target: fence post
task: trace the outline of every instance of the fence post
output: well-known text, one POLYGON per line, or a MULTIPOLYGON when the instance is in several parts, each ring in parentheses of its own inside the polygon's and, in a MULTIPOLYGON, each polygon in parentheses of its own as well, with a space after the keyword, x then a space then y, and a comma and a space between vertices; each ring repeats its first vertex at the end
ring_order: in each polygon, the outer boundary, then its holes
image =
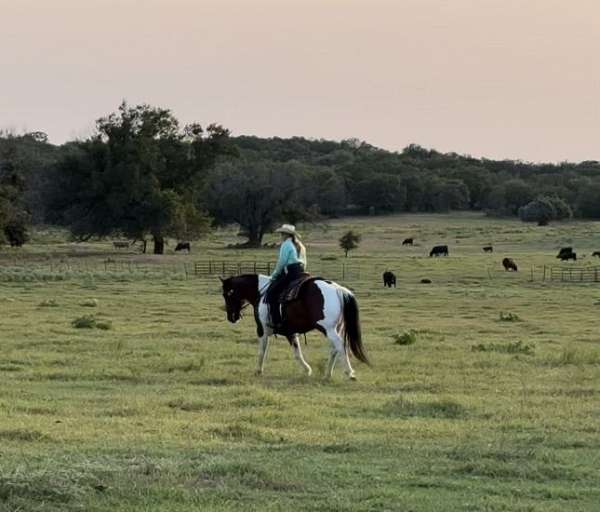
POLYGON ((545 281, 546 275, 546 265, 544 265, 543 268, 543 281, 545 281))

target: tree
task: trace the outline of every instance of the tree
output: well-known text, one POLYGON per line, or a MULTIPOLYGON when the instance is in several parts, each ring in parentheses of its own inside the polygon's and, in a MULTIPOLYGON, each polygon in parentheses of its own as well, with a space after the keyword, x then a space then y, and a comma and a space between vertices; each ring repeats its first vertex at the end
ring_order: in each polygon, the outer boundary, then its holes
POLYGON ((581 189, 577 199, 577 209, 580 216, 586 218, 600 219, 600 182, 595 182, 581 189))
POLYGON ((22 246, 29 238, 27 231, 30 216, 25 204, 25 179, 16 152, 16 147, 9 138, 9 144, 3 144, 0 149, 0 243, 7 241, 13 246, 22 246))
POLYGON ((132 107, 123 102, 118 111, 97 121, 97 134, 82 143, 73 143, 56 167, 51 206, 57 221, 68 226, 77 239, 108 236, 114 233, 120 233, 131 238, 144 239, 148 234, 154 240, 154 254, 163 254, 166 236, 193 239, 199 237, 209 229, 210 221, 204 209, 200 192, 208 169, 221 157, 236 154, 235 148, 228 142, 229 132, 218 125, 210 125, 205 133, 199 124, 188 125, 181 131, 178 122, 169 110, 143 105, 132 107))
POLYGON ((377 210, 385 212, 391 212, 401 209, 406 199, 406 190, 402 185, 400 180, 397 176, 386 174, 375 174, 359 181, 354 185, 352 195, 355 203, 366 209, 372 206, 377 210))
POLYGON ((345 256, 347 259, 349 251, 353 250, 358 247, 361 240, 361 235, 351 230, 343 235, 339 240, 339 244, 341 248, 345 251, 345 256))
POLYGON ((271 231, 281 221, 295 222, 314 218, 315 211, 309 197, 304 194, 305 190, 302 180, 307 168, 296 162, 283 163, 267 161, 260 162, 244 160, 224 163, 215 169, 208 179, 205 194, 207 198, 209 211, 217 224, 237 223, 240 227, 241 233, 248 238, 246 247, 259 247, 265 234, 271 231))
POLYGON ((536 222, 540 225, 547 225, 550 221, 567 219, 572 217, 572 212, 569 206, 560 198, 544 196, 540 196, 519 209, 519 216, 523 222, 536 222))

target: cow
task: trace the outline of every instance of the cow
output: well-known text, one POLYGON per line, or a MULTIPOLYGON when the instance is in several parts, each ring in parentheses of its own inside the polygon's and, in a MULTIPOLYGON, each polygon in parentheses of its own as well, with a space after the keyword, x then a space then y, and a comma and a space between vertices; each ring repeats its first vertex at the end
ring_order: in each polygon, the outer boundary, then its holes
POLYGON ((191 253, 191 246, 190 242, 178 242, 175 248, 175 251, 187 250, 189 254, 190 251, 191 253))
POLYGON ((516 264, 512 258, 505 258, 502 260, 502 264, 505 269, 505 271, 518 271, 518 268, 516 264))
POLYGON ((402 243, 403 247, 404 245, 408 245, 412 246, 414 242, 414 239, 412 238, 406 238, 402 243))
POLYGON ((556 258, 563 259, 563 257, 564 255, 573 253, 573 251, 572 247, 564 247, 560 249, 558 254, 556 257, 556 258))
POLYGON ((577 259, 577 254, 574 252, 565 252, 558 255, 557 258, 560 258, 561 261, 566 261, 570 259, 574 260, 575 262, 577 259))
POLYGON ((485 246, 483 247, 483 251, 486 253, 492 253, 493 251, 493 246, 489 245, 490 246, 485 246))
POLYGON ((600 251, 594 251, 592 254, 593 257, 600 257, 600 251))
POLYGON ((434 256, 438 257, 439 256, 448 256, 449 254, 448 246, 446 245, 441 245, 437 246, 434 246, 430 252, 429 255, 430 257, 434 256))
POLYGON ((396 277, 394 273, 390 271, 385 271, 383 274, 383 279, 384 287, 389 287, 390 289, 393 285, 394 289, 396 286, 396 277))

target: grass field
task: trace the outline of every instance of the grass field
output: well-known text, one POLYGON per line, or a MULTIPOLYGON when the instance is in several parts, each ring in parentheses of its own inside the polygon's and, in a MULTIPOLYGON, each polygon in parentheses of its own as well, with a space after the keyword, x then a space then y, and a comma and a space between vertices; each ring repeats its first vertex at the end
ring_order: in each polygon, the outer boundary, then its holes
MULTIPOLYGON (((555 264, 558 247, 572 244, 580 255, 600 249, 600 225, 587 221, 542 227, 469 214, 445 216, 427 215, 344 219, 304 231, 313 270, 341 267, 343 258, 336 241, 346 228, 361 231, 364 240, 348 261, 360 270, 343 283, 353 289, 361 306, 364 340, 375 367, 354 363, 359 381, 349 382, 338 367, 329 383, 322 378, 329 346, 318 334, 309 334, 304 354, 316 373, 304 378, 285 340, 272 341, 264 377, 254 377, 257 348, 251 316, 236 325, 226 323, 218 280, 188 278, 177 268, 201 258, 274 260, 274 250, 240 251, 222 249, 235 240, 235 231, 223 231, 193 246, 193 254, 157 257, 113 252, 109 242, 74 245, 52 230, 38 233, 22 251, 0 249, 0 511, 181 511, 196 510, 219 511, 600 511, 600 284, 542 283, 536 269, 555 264), (145 270, 102 272, 102 264, 108 257, 146 265, 145 270), (383 289, 379 274, 388 267, 398 274, 398 289, 383 289), (447 258, 426 258, 430 246, 447 242, 452 254, 447 258), (518 261, 520 273, 505 273, 499 263, 507 255, 518 261), (42 272, 34 269, 49 262, 66 265, 42 272), (407 236, 415 236, 417 247, 400 247, 407 236), (484 255, 480 247, 493 242, 496 252, 484 255), (75 320, 92 328, 75 328, 75 320), (81 271, 63 270, 71 264, 81 271)), ((594 264, 589 255, 576 265, 594 264)))

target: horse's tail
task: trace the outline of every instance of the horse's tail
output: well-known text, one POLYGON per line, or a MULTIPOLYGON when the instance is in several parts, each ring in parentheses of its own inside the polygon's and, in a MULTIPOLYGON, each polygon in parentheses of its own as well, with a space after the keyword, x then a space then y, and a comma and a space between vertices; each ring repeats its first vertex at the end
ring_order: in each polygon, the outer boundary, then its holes
POLYGON ((346 345, 349 346, 352 353, 358 360, 370 366, 370 362, 363 347, 358 304, 353 294, 349 291, 344 289, 342 293, 343 306, 344 338, 346 345))

